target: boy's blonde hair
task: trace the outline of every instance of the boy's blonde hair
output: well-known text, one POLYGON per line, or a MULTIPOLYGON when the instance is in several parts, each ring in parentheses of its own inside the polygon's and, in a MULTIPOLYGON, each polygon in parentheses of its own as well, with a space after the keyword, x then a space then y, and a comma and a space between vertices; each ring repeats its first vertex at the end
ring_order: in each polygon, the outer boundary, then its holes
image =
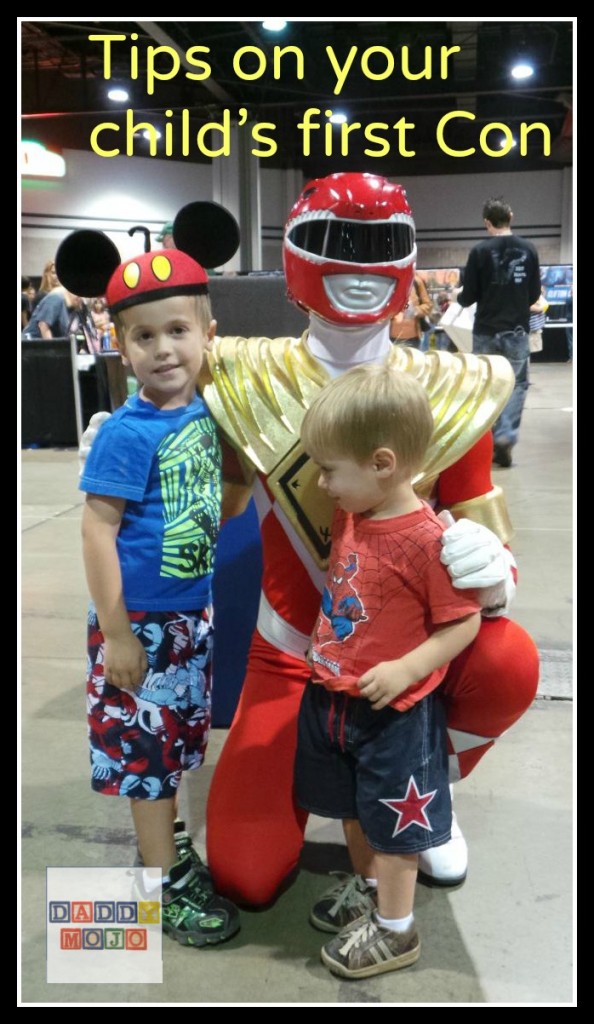
MULTIPOLYGON (((188 295, 188 298, 195 299, 196 318, 204 332, 207 332, 213 319, 210 298, 208 294, 200 294, 196 295, 188 295)), ((124 332, 125 332, 124 318, 126 310, 124 310, 113 314, 112 321, 115 327, 118 342, 120 349, 125 342, 124 332)), ((165 296, 156 293, 153 301, 158 301, 165 296)), ((136 308, 131 306, 127 308, 136 308)))
POLYGON ((317 462, 323 463, 328 457, 347 457, 362 462, 369 458, 377 448, 387 447, 395 453, 401 466, 412 472, 420 469, 433 431, 433 419, 427 393, 418 380, 387 365, 365 365, 352 368, 324 388, 306 413, 301 428, 301 439, 307 453, 317 462))

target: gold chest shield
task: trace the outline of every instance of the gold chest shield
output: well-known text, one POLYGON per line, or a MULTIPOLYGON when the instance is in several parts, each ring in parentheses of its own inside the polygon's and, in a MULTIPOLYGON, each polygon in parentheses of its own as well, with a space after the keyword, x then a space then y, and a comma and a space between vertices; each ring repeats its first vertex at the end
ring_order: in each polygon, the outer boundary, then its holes
MULTIPOLYGON (((307 349, 306 334, 301 338, 217 338, 199 385, 213 416, 232 445, 255 470, 266 475, 268 486, 320 567, 326 568, 334 505, 317 486, 318 470, 301 447, 299 432, 303 414, 329 378, 307 349)), ((414 481, 418 495, 428 497, 439 473, 463 456, 494 422, 513 391, 514 377, 509 362, 502 357, 433 351, 429 353, 394 345, 388 357, 398 370, 415 375, 428 391, 435 427, 423 470, 414 481)))

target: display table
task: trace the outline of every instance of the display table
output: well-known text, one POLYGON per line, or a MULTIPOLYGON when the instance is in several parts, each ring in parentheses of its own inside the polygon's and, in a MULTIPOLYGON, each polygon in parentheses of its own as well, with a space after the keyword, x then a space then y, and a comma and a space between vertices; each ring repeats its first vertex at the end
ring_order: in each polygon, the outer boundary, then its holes
POLYGON ((50 340, 34 339, 21 342, 21 442, 23 446, 54 447, 75 447, 79 443, 80 395, 74 358, 76 354, 74 346, 75 342, 69 338, 55 338, 50 340))
POLYGON ((78 354, 76 338, 64 338, 24 340, 21 344, 21 444, 25 447, 77 447, 83 432, 92 415, 99 411, 112 412, 127 400, 127 375, 118 351, 95 354, 78 354))

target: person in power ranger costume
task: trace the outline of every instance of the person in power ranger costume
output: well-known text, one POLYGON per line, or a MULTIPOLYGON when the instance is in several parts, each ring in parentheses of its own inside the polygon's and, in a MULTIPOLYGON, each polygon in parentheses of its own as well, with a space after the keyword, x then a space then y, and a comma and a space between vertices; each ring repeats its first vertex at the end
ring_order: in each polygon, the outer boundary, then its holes
MULTIPOLYGON (((490 428, 511 392, 514 376, 503 358, 415 350, 390 344, 388 321, 405 307, 415 271, 414 225, 403 188, 375 175, 343 173, 309 182, 291 211, 284 234, 284 261, 289 297, 311 315, 303 338, 221 338, 216 341, 202 389, 212 414, 255 478, 254 494, 261 525, 263 573, 260 607, 239 704, 213 776, 207 808, 207 857, 217 891, 242 904, 261 905, 270 901, 298 862, 308 814, 294 804, 292 790, 298 709, 308 670, 304 655, 319 608, 327 561, 333 508, 317 485, 317 472, 299 444, 299 428, 306 407, 327 381, 355 364, 391 360, 396 367, 419 378, 428 389, 436 428, 424 469, 417 479, 417 492, 459 521, 445 532, 443 557, 457 586, 479 588, 485 618, 475 642, 453 661, 441 687, 447 710, 451 780, 466 777, 495 740, 525 712, 534 697, 538 679, 538 659, 534 642, 520 627, 501 615, 514 591, 513 559, 503 545, 512 537, 503 495, 491 482, 492 440, 490 428)), ((451 842, 420 855, 420 877, 435 884, 459 884, 466 875, 467 846, 454 822, 451 842)))

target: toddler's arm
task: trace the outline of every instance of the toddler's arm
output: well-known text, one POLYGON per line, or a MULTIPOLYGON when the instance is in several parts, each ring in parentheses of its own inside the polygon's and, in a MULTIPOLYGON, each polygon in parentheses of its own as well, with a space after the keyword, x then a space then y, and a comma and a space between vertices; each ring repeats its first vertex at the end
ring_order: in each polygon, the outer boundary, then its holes
POLYGON ((479 630, 481 619, 480 613, 476 612, 465 617, 440 627, 424 642, 401 658, 393 661, 382 662, 362 675, 357 683, 362 695, 371 702, 375 710, 381 710, 412 685, 427 676, 436 669, 449 662, 474 640, 479 630))

